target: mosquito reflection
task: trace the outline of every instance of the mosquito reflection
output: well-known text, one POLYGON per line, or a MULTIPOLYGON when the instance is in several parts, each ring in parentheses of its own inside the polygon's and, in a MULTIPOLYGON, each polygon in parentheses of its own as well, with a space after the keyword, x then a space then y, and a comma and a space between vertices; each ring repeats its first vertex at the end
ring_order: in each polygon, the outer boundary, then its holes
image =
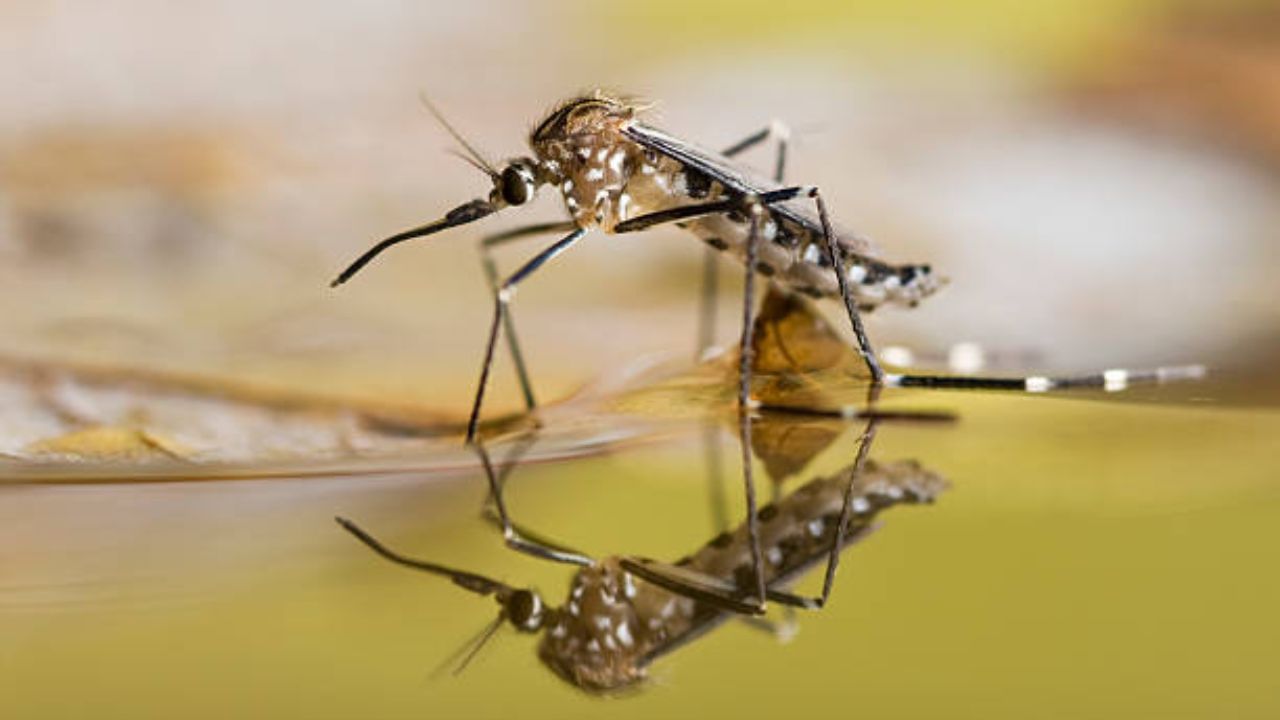
MULTIPOLYGON (((499 624, 508 623, 522 633, 541 633, 538 656, 560 679, 591 693, 611 693, 641 686, 653 662, 734 618, 784 635, 788 626, 759 617, 758 582, 763 580, 767 602, 787 608, 821 609, 831 593, 841 552, 871 534, 882 523, 882 514, 898 505, 930 504, 947 486, 943 478, 913 460, 879 461, 869 457, 880 418, 871 417, 858 438, 852 461, 834 473, 818 476, 756 510, 752 520, 721 532, 685 557, 670 563, 630 554, 595 557, 548 540, 514 523, 503 497, 503 486, 516 458, 496 469, 484 446, 476 446, 491 488, 491 517, 500 527, 510 548, 546 560, 579 566, 563 603, 552 607, 535 590, 517 588, 478 574, 407 557, 386 547, 348 519, 338 519, 347 530, 390 561, 445 577, 476 594, 494 597, 500 609, 496 620, 481 636, 458 653, 463 668, 499 624), (825 563, 821 595, 806 598, 790 588, 808 572, 825 563), (753 544, 760 549, 762 563, 754 561, 753 544)), ((511 456, 518 456, 523 449, 517 445, 511 456)))

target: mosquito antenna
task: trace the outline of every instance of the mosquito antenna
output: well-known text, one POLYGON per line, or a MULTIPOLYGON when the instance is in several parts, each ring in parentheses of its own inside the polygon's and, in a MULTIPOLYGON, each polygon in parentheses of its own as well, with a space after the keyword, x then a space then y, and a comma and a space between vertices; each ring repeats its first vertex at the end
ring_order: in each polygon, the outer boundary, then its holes
POLYGON ((446 130, 467 152, 475 161, 476 165, 486 172, 491 177, 497 177, 499 173, 483 157, 447 120, 430 100, 424 91, 420 91, 419 98, 422 103, 435 118, 446 130))
POLYGON ((488 175, 496 181, 500 177, 497 173, 493 172, 492 168, 482 164, 470 155, 456 149, 450 149, 449 153, 488 175))
POLYGON ((483 576, 404 556, 388 548, 350 520, 339 516, 335 519, 341 526, 374 551, 390 561, 416 569, 444 576, 459 586, 482 595, 514 592, 512 588, 500 582, 483 576))
POLYGON ((500 612, 497 617, 469 639, 430 673, 429 678, 433 679, 440 676, 450 666, 454 666, 450 673, 453 677, 461 674, 502 625, 506 618, 505 612, 500 612))

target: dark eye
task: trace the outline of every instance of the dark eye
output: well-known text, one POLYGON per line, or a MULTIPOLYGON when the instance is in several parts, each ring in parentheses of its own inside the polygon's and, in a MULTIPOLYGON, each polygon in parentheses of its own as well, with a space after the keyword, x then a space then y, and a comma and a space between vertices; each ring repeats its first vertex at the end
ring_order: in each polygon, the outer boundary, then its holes
POLYGON ((532 183, 527 175, 514 165, 509 165, 501 172, 501 193, 504 201, 513 206, 521 205, 528 201, 532 192, 532 183))
POLYGON ((539 597, 531 591, 525 590, 518 590, 508 599, 507 610, 509 618, 516 627, 523 630, 533 630, 540 626, 542 621, 542 603, 539 597))

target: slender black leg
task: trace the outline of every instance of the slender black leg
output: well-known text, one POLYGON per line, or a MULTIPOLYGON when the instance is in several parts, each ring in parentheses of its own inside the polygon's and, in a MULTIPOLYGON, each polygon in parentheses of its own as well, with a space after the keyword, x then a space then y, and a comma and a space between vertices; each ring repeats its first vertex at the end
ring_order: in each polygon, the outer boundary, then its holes
POLYGON ((858 348, 870 374, 872 383, 878 385, 884 382, 884 374, 867 335, 855 301, 850 291, 848 279, 844 270, 843 254, 834 235, 824 201, 817 188, 813 188, 810 192, 815 201, 823 228, 825 242, 845 307, 858 343, 858 348))
POLYGON ((751 387, 753 354, 755 271, 764 207, 758 203, 750 205, 750 227, 747 245, 744 284, 743 321, 740 344, 738 401, 738 413, 744 488, 747 503, 748 523, 748 535, 751 547, 752 562, 758 602, 763 606, 766 596, 763 556, 760 543, 753 472, 751 432, 751 387))
MULTIPOLYGON (((491 251, 494 247, 513 241, 545 234, 570 232, 575 226, 573 222, 555 222, 524 226, 486 237, 480 243, 482 266, 490 291, 496 293, 498 289, 499 280, 496 266, 491 251)), ((509 310, 505 317, 503 330, 510 355, 512 359, 525 403, 527 409, 531 411, 536 408, 537 403, 515 329, 515 321, 509 310)))
POLYGON ((561 563, 589 566, 595 562, 589 557, 576 551, 544 541, 522 532, 511 521, 505 505, 501 484, 482 442, 477 441, 473 446, 480 459, 489 484, 490 494, 497 511, 505 544, 512 549, 543 559, 561 563))
POLYGON ((812 194, 813 188, 808 186, 794 186, 764 192, 750 198, 734 197, 703 203, 672 208, 638 216, 620 223, 614 227, 614 233, 628 233, 646 229, 657 225, 682 221, 704 216, 740 210, 753 204, 767 206, 791 200, 804 194, 812 194))
MULTIPOLYGON (((701 359, 715 342, 716 301, 718 296, 718 276, 719 251, 710 247, 706 247, 703 256, 702 287, 700 297, 697 355, 695 359, 701 359)), ((777 121, 739 141, 722 152, 725 157, 732 157, 773 137, 777 137, 777 149, 774 179, 779 183, 783 182, 785 167, 789 130, 777 121)))
POLYGON ((743 590, 730 581, 686 568, 636 556, 624 556, 619 558, 619 565, 629 573, 671 592, 724 611, 747 615, 759 615, 765 611, 764 605, 755 598, 743 598, 743 590))
POLYGON ((775 180, 781 184, 783 178, 790 131, 784 124, 776 120, 765 127, 741 140, 720 153, 726 157, 732 157, 753 147, 765 141, 771 137, 776 137, 778 144, 774 176, 775 180))
MULTIPOLYGON (((718 295, 718 267, 720 251, 708 246, 704 251, 698 339, 698 359, 702 358, 715 341, 716 302, 718 295)), ((703 441, 706 459, 708 487, 713 529, 718 533, 727 529, 728 524, 724 493, 722 484, 723 472, 721 451, 720 432, 716 424, 708 423, 703 432, 703 441)), ((780 184, 784 177, 789 130, 776 121, 722 151, 725 157, 732 157, 753 147, 772 137, 777 137, 777 151, 774 178, 780 184)))
POLYGON ((506 316, 509 303, 519 283, 537 270, 548 261, 569 248, 586 234, 586 229, 576 227, 570 234, 542 251, 504 281, 495 294, 495 307, 479 381, 468 426, 466 441, 469 445, 475 440, 478 428, 482 403, 492 366, 499 332, 506 316))

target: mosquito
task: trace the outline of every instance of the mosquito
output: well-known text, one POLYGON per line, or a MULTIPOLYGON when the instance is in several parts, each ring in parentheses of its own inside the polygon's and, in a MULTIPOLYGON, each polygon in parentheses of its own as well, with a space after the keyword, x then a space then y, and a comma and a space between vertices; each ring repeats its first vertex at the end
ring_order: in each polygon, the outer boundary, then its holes
MULTIPOLYGON (((477 445, 507 538, 519 537, 511 547, 539 558, 581 566, 571 582, 568 598, 561 607, 550 607, 535 590, 514 587, 484 576, 408 557, 390 549, 348 519, 338 517, 336 521, 374 551, 393 562, 441 576, 470 591, 496 598, 500 609, 497 618, 460 651, 459 673, 505 621, 522 633, 543 633, 538 653, 542 662, 564 681, 589 692, 608 693, 635 687, 645 679, 649 665, 736 616, 772 630, 777 628, 754 617, 752 541, 748 523, 721 533, 692 554, 671 564, 636 556, 610 556, 596 559, 513 528, 502 501, 500 480, 481 445, 477 445)), ((785 607, 821 608, 830 593, 839 552, 878 529, 878 515, 894 505, 931 503, 947 484, 941 477, 912 460, 880 463, 867 457, 874 434, 869 423, 853 463, 828 476, 816 478, 758 511, 766 562, 764 573, 768 599, 785 607), (799 597, 786 589, 823 560, 827 561, 821 597, 799 597)))
MULTIPOLYGON (((467 426, 467 444, 475 441, 500 331, 503 327, 527 408, 536 407, 531 383, 515 334, 509 309, 519 285, 594 229, 610 234, 627 234, 670 223, 687 230, 715 251, 729 254, 744 263, 745 273, 737 400, 740 408, 750 408, 752 335, 757 273, 782 290, 816 298, 838 298, 843 304, 871 385, 1001 389, 1034 392, 1081 385, 1118 389, 1137 377, 1122 370, 1070 378, 1027 377, 1011 378, 889 374, 883 370, 863 325, 862 314, 886 305, 913 307, 945 284, 929 264, 895 264, 882 260, 874 245, 864 236, 833 224, 819 187, 783 184, 789 132, 776 121, 719 153, 703 150, 642 121, 645 104, 599 91, 563 101, 533 129, 528 139, 533 155, 508 160, 499 169, 488 161, 423 97, 425 105, 464 149, 458 155, 488 176, 493 186, 486 197, 474 199, 447 212, 443 218, 383 239, 354 261, 330 285, 342 285, 382 252, 400 243, 478 221, 507 208, 528 205, 543 185, 558 190, 570 219, 522 227, 484 238, 481 244, 494 293, 494 309, 479 378, 467 426), (488 250, 510 241, 555 233, 563 234, 498 284, 488 250), (777 144, 774 178, 761 178, 734 162, 733 157, 774 137, 777 144)), ((1160 369, 1160 378, 1202 375, 1202 367, 1160 369)))

